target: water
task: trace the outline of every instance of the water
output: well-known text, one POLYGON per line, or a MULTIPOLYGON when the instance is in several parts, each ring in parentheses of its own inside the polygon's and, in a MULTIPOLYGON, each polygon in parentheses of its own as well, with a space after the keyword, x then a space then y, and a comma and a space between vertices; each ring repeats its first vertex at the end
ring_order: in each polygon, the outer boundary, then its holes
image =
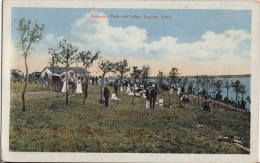
MULTIPOLYGON (((245 94, 243 96, 244 100, 246 103, 246 108, 249 112, 250 108, 250 104, 248 100, 246 100, 247 96, 251 97, 250 96, 250 87, 251 77, 247 76, 232 76, 234 77, 229 77, 228 79, 230 82, 231 85, 231 82, 236 82, 234 81, 239 80, 241 85, 244 85, 245 87, 245 94)), ((232 87, 230 87, 228 95, 229 100, 231 100, 235 101, 236 97, 236 94, 232 87)), ((221 89, 222 99, 224 99, 226 97, 227 93, 227 89, 223 87, 221 89)), ((224 81, 227 79, 224 77, 214 77, 215 81, 220 80, 222 80, 224 85, 224 81)), ((149 77, 148 82, 152 82, 154 83, 158 82, 158 78, 150 78, 149 77)), ((187 77, 189 82, 191 80, 195 81, 195 78, 193 77, 187 77)), ((168 84, 169 84, 168 80, 166 77, 163 81, 163 83, 168 84)), ((110 82, 112 82, 116 79, 112 78, 108 78, 109 83, 110 82)), ((241 96, 240 92, 238 95, 238 100, 240 101, 242 97, 241 96)), ((213 91, 211 88, 209 91, 209 93, 213 91)), ((202 89, 201 87, 201 89, 200 92, 202 89)), ((138 80, 137 81, 138 83, 138 80)), ((186 87, 187 89, 187 86, 186 87)))
MULTIPOLYGON (((230 84, 238 80, 240 81, 240 84, 245 86, 245 93, 243 94, 243 98, 246 103, 246 109, 249 110, 250 110, 250 104, 248 100, 246 100, 247 96, 251 97, 250 96, 250 87, 251 77, 247 76, 236 76, 234 77, 229 77, 228 79, 230 82, 230 84)), ((228 94, 228 99, 231 100, 235 101, 236 99, 236 94, 233 88, 234 87, 230 87, 228 94)), ((223 85, 221 89, 222 98, 223 100, 226 96, 227 98, 227 90, 223 85)), ((226 79, 225 77, 214 77, 215 81, 220 80, 222 80, 224 85, 224 83, 226 79)), ((192 80, 195 81, 195 78, 193 77, 188 77, 188 81, 192 80)), ((240 101, 242 97, 242 96, 239 92, 238 97, 238 101, 240 101)), ((209 93, 213 91, 213 89, 211 89, 210 88, 209 93)), ((201 87, 201 89, 200 92, 202 89, 201 87)), ((186 87, 187 89, 187 86, 186 87)))

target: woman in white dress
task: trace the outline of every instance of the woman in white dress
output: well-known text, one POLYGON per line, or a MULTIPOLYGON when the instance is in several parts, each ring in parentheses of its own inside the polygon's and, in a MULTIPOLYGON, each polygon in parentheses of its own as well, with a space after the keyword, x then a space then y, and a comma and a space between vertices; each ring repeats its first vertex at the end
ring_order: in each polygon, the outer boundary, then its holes
POLYGON ((76 93, 82 93, 82 83, 80 78, 77 78, 77 82, 76 93))
POLYGON ((126 91, 128 95, 131 91, 130 86, 130 84, 128 84, 127 91, 126 91))
POLYGON ((66 76, 63 80, 63 83, 62 92, 66 92, 67 91, 66 86, 68 88, 67 80, 66 76))

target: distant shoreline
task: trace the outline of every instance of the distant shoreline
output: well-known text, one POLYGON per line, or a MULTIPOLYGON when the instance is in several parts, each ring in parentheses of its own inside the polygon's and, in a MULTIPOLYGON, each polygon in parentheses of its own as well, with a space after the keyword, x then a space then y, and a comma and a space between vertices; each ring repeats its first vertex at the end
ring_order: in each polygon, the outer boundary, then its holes
MULTIPOLYGON (((240 75, 206 75, 209 77, 231 77, 229 78, 234 77, 251 77, 251 74, 244 74, 240 75)), ((191 76, 178 76, 181 77, 192 77, 201 76, 205 76, 203 75, 193 75, 191 76)))

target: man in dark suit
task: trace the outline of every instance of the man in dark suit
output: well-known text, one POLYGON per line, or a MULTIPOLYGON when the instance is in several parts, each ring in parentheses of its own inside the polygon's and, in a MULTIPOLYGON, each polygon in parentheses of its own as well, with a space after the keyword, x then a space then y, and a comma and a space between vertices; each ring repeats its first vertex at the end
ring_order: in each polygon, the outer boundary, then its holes
POLYGON ((157 92, 155 88, 155 83, 154 85, 153 83, 152 88, 150 92, 150 109, 154 110, 155 104, 157 93, 157 92))
POLYGON ((110 95, 110 91, 107 86, 108 85, 105 85, 104 90, 105 106, 106 107, 108 107, 108 100, 110 95))

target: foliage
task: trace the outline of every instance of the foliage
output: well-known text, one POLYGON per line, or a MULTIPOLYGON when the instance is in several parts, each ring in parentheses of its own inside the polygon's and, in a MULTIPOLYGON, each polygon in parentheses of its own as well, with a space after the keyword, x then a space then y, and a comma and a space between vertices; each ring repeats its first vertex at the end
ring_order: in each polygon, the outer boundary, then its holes
POLYGON ((100 98, 101 96, 100 101, 101 104, 103 101, 102 95, 103 96, 102 90, 104 82, 104 78, 107 73, 111 72, 115 72, 115 63, 114 63, 109 60, 102 60, 101 63, 100 61, 98 66, 99 68, 102 72, 102 78, 100 90, 100 98))
POLYGON ((22 110, 25 111, 25 92, 27 87, 28 77, 28 72, 27 57, 30 52, 32 45, 32 44, 37 42, 43 38, 44 25, 38 25, 37 21, 35 21, 34 25, 31 25, 31 20, 27 20, 27 22, 25 18, 23 18, 19 20, 19 24, 17 28, 17 30, 20 34, 19 42, 17 44, 17 49, 20 51, 22 51, 22 55, 24 55, 25 65, 25 80, 24 87, 21 98, 22 98, 23 106, 22 110))
POLYGON ((122 79, 124 75, 125 74, 129 72, 130 71, 130 67, 128 67, 128 64, 126 59, 125 59, 122 61, 116 62, 115 65, 115 69, 120 75, 120 79, 122 79))
POLYGON ((158 80, 159 86, 161 88, 163 80, 165 77, 164 73, 161 71, 159 71, 157 76, 159 81, 158 80))
POLYGON ((230 78, 226 78, 224 81, 224 87, 225 87, 227 91, 227 95, 226 95, 228 99, 229 88, 230 90, 231 87, 231 83, 229 79, 230 78))
POLYGON ((241 85, 239 80, 237 80, 233 83, 232 84, 233 89, 236 94, 236 101, 238 104, 238 94, 240 93, 241 85))
POLYGON ((85 52, 87 51, 82 51, 79 53, 79 57, 84 66, 86 71, 87 71, 87 67, 88 68, 92 65, 94 61, 98 59, 100 54, 100 51, 99 51, 94 54, 89 51, 85 52))
POLYGON ((171 79, 170 86, 175 82, 177 77, 179 74, 179 69, 176 67, 172 67, 169 73, 169 78, 171 79))
MULTIPOLYGON (((78 57, 77 50, 78 52, 78 47, 77 47, 73 45, 65 39, 61 40, 63 41, 59 41, 59 45, 58 45, 57 49, 49 49, 49 51, 51 51, 56 62, 66 67, 66 75, 65 80, 67 80, 66 84, 69 84, 68 83, 68 67, 69 67, 74 63, 77 61, 78 57)), ((68 98, 69 94, 68 93, 68 86, 66 85, 66 105, 68 105, 68 98)))
POLYGON ((130 74, 131 76, 134 80, 134 91, 133 89, 134 93, 134 96, 132 98, 132 104, 134 104, 135 92, 135 88, 136 80, 140 77, 142 73, 142 69, 140 69, 136 66, 133 66, 135 67, 132 67, 132 73, 130 74))
POLYGON ((142 68, 142 72, 141 73, 143 81, 143 82, 146 81, 147 82, 149 76, 150 70, 151 69, 149 65, 143 65, 142 68))

